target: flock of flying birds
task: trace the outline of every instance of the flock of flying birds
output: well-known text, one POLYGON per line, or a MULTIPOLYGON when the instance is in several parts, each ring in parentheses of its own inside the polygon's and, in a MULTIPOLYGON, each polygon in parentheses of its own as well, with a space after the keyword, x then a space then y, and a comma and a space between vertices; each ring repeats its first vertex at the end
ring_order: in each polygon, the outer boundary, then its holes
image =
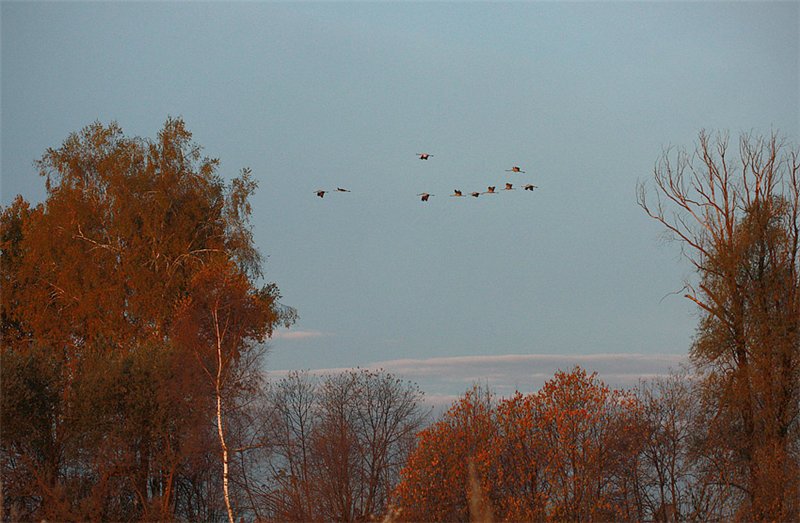
MULTIPOLYGON (((488 186, 486 191, 475 191, 464 194, 460 189, 455 189, 451 197, 464 197, 467 195, 477 198, 482 194, 498 194, 497 186, 488 186)), ((335 191, 331 191, 323 189, 318 189, 314 192, 320 198, 324 198, 325 194, 332 192, 337 192, 348 193, 352 191, 338 186, 335 191)), ((433 194, 425 192, 417 194, 423 202, 427 202, 433 194)), ((527 173, 516 165, 506 170, 506 172, 519 173, 527 173)), ((424 153, 416 153, 420 160, 428 160, 434 154, 424 153)), ((537 186, 529 183, 522 186, 522 190, 533 191, 537 186)), ((513 183, 505 183, 505 187, 499 190, 507 191, 515 190, 513 183)))

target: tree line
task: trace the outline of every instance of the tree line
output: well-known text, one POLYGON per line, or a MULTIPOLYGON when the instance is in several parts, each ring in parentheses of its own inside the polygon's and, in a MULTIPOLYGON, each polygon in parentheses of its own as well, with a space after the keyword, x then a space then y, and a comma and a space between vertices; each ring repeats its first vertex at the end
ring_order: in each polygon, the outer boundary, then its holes
POLYGON ((418 387, 383 371, 354 370, 322 377, 299 372, 268 381, 263 371, 266 342, 276 327, 296 322, 297 311, 282 304, 277 285, 263 282, 261 258, 253 243, 249 199, 257 185, 246 168, 226 184, 180 119, 168 119, 156 139, 127 138, 118 125, 91 124, 46 152, 36 164, 46 182, 47 200, 34 206, 19 196, 0 213, 0 336, 2 520, 366 521, 371 520, 654 520, 661 521, 800 520, 800 368, 800 156, 777 136, 742 135, 732 152, 728 135, 701 133, 695 150, 667 149, 657 161, 651 181, 639 185, 638 203, 680 246, 696 274, 685 283, 685 296, 697 305, 700 319, 690 352, 692 368, 628 391, 614 390, 581 368, 558 372, 539 392, 498 399, 480 386, 469 390, 438 419, 430 420, 418 387))
MULTIPOLYGON (((437 422, 423 430, 401 478, 390 514, 394 521, 657 521, 723 521, 767 519, 752 512, 745 492, 738 483, 720 475, 726 468, 724 452, 709 435, 715 411, 698 400, 704 393, 702 381, 684 371, 651 380, 630 391, 614 390, 578 366, 570 371, 560 371, 537 392, 498 400, 486 389, 478 386, 464 394, 437 422)), ((769 518, 791 522, 799 505, 796 496, 784 499, 769 518)), ((796 479, 787 489, 786 493, 796 492, 796 479)))

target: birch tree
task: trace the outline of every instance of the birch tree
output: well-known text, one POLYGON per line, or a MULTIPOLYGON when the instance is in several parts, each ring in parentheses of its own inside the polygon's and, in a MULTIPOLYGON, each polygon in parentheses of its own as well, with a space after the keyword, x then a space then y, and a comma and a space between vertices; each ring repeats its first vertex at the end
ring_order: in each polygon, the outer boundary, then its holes
POLYGON ((253 344, 264 342, 279 319, 274 303, 277 298, 274 287, 254 288, 246 276, 229 260, 216 260, 204 266, 195 276, 190 286, 190 294, 179 306, 176 324, 176 337, 187 349, 192 351, 200 367, 208 379, 214 398, 214 411, 222 465, 222 484, 228 520, 234 523, 234 515, 229 486, 229 474, 231 451, 226 440, 225 413, 224 402, 238 393, 235 381, 235 366, 243 351, 251 350, 253 344))

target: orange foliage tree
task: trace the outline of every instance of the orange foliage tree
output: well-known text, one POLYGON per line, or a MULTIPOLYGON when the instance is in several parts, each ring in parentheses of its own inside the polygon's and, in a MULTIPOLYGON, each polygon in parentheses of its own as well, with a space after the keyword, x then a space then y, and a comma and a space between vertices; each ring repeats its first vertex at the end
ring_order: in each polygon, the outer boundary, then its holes
MULTIPOLYGON (((486 389, 476 386, 465 393, 443 416, 441 420, 419 433, 416 448, 409 458, 406 466, 401 473, 401 482, 395 492, 395 503, 401 519, 412 521, 465 521, 469 519, 469 502, 467 494, 469 481, 469 463, 473 462, 480 476, 491 471, 491 446, 496 428, 495 415, 491 396, 486 389)), ((481 487, 488 484, 482 481, 481 487)))
POLYGON ((609 388, 577 366, 571 372, 559 372, 536 394, 523 395, 519 393, 493 407, 489 401, 477 401, 487 396, 478 389, 471 390, 447 412, 442 420, 420 434, 417 447, 403 473, 403 480, 396 493, 396 503, 402 518, 411 520, 462 521, 468 517, 467 473, 469 461, 475 462, 483 496, 497 518, 505 520, 565 520, 598 519, 632 520, 639 518, 635 508, 635 465, 644 431, 638 402, 632 395, 609 388))
POLYGON ((800 520, 800 320, 800 150, 773 134, 769 136, 741 135, 736 148, 730 148, 727 134, 712 135, 701 131, 695 151, 666 151, 654 167, 652 192, 639 185, 639 204, 680 243, 684 254, 696 271, 698 281, 686 283, 686 296, 698 306, 701 317, 691 354, 693 362, 705 374, 705 408, 711 413, 705 436, 705 457, 711 465, 708 471, 715 481, 731 488, 738 504, 734 517, 749 520, 800 520))
POLYGON ((227 258, 212 259, 195 274, 191 281, 189 295, 177 306, 174 340, 193 355, 208 380, 214 400, 214 410, 223 471, 222 475, 223 495, 229 522, 234 523, 234 510, 231 503, 229 473, 232 450, 226 440, 226 413, 223 404, 242 387, 237 371, 249 371, 253 369, 237 367, 242 352, 250 350, 252 344, 262 342, 270 335, 273 327, 280 320, 275 305, 277 294, 274 287, 254 288, 246 276, 227 258))
MULTIPOLYGON (((249 196, 256 187, 247 170, 227 184, 216 172, 218 161, 204 157, 181 120, 169 118, 155 140, 126 137, 119 126, 96 123, 70 135, 60 147, 47 150, 38 164, 47 186, 47 200, 34 206, 19 197, 0 214, 0 257, 2 361, 2 416, 0 444, 5 509, 20 519, 77 520, 169 519, 210 520, 222 515, 218 460, 214 451, 214 395, 193 353, 176 344, 175 325, 181 303, 203 304, 209 288, 227 288, 219 282, 231 273, 245 294, 270 296, 263 304, 270 313, 240 317, 251 324, 223 344, 225 358, 248 351, 278 321, 292 321, 293 313, 278 307, 275 287, 256 288, 260 265, 249 225, 249 196), (209 273, 211 267, 228 267, 224 274, 209 273), (198 285, 201 275, 218 283, 198 285)), ((233 374, 240 360, 230 359, 224 374, 233 374)), ((205 334, 198 322, 196 338, 205 334)))
POLYGON ((536 396, 539 435, 542 439, 541 456, 544 462, 544 475, 547 481, 546 498, 546 511, 549 518, 560 520, 625 520, 638 519, 633 500, 635 494, 633 473, 644 430, 641 420, 639 403, 633 395, 617 390, 611 390, 594 375, 588 375, 583 369, 575 368, 570 373, 558 372, 536 396))

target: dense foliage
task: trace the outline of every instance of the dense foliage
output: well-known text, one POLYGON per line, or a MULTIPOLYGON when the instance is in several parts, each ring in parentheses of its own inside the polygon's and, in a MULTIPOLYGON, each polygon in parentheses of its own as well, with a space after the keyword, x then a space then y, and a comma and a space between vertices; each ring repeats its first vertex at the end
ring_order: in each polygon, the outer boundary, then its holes
POLYGON ((492 507, 496 517, 503 520, 613 520, 637 518, 635 498, 636 460, 640 452, 646 427, 641 405, 633 395, 611 389, 579 367, 569 372, 558 372, 537 394, 517 394, 494 405, 487 392, 479 388, 472 389, 453 406, 440 421, 420 433, 417 449, 410 458, 396 495, 400 517, 409 520, 463 521, 469 519, 469 462, 474 463, 484 498, 492 507))
POLYGON ((255 186, 246 169, 227 186, 216 173, 217 161, 203 157, 181 120, 168 120, 155 141, 125 137, 118 126, 94 124, 70 136, 58 149, 49 149, 37 164, 47 181, 47 201, 33 207, 19 197, 2 214, 2 455, 4 504, 12 518, 61 520, 214 519, 220 515, 219 435, 226 428, 219 414, 224 408, 232 411, 259 378, 253 374, 260 344, 279 322, 292 322, 293 312, 280 306, 275 285, 255 286, 261 265, 248 227, 249 197, 255 186), (213 335, 214 319, 230 323, 223 339, 213 335))

